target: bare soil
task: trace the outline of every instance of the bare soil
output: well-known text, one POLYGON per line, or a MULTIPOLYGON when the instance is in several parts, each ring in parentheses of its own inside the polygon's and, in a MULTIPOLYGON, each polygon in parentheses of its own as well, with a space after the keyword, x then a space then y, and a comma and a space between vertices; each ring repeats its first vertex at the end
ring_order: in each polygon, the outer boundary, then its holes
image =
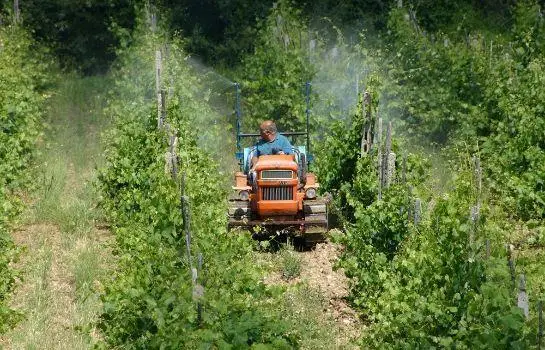
POLYGON ((294 286, 301 283, 306 283, 310 287, 319 291, 328 302, 324 310, 326 317, 332 317, 340 331, 344 340, 339 343, 346 345, 360 336, 363 326, 356 313, 349 305, 347 298, 349 294, 348 278, 344 274, 343 269, 334 269, 334 265, 340 255, 342 247, 336 244, 330 242, 318 243, 314 249, 297 253, 301 258, 301 272, 298 277, 288 280, 284 279, 281 271, 276 271, 265 277, 264 282, 269 285, 279 285, 294 286))

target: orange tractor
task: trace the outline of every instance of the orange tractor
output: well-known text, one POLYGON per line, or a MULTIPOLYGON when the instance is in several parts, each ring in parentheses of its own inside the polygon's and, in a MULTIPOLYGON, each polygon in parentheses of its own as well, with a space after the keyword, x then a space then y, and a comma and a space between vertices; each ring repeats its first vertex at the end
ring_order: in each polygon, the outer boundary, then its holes
MULTIPOLYGON (((229 228, 239 227, 251 230, 260 234, 271 235, 278 232, 291 234, 304 240, 305 244, 310 245, 325 240, 325 234, 328 230, 328 200, 317 196, 318 185, 315 174, 307 172, 308 164, 307 150, 309 149, 309 111, 307 107, 307 130, 303 132, 292 132, 280 133, 286 136, 293 136, 306 135, 307 146, 294 146, 291 155, 263 155, 259 157, 256 164, 251 169, 251 160, 256 154, 255 147, 248 147, 241 150, 240 142, 243 137, 258 137, 260 134, 246 134, 240 132, 240 116, 239 87, 236 83, 237 101, 235 108, 237 119, 237 157, 240 163, 241 170, 235 174, 234 194, 229 200, 229 228)), ((307 106, 310 87, 307 82, 307 106)))

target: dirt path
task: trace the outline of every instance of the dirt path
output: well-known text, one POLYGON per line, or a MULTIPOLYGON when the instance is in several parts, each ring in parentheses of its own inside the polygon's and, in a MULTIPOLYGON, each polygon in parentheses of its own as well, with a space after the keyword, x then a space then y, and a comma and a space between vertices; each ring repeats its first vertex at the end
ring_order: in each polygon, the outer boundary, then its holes
POLYGON ((264 282, 268 285, 278 285, 286 288, 286 300, 290 301, 286 311, 296 315, 301 315, 302 322, 315 323, 317 330, 327 330, 327 335, 316 334, 314 339, 309 339, 308 349, 318 348, 325 349, 357 349, 355 342, 364 328, 354 310, 350 308, 346 299, 349 293, 348 286, 348 280, 342 270, 335 270, 334 265, 338 258, 341 247, 329 242, 316 245, 315 249, 308 251, 300 252, 285 250, 278 253, 266 253, 264 258, 269 264, 270 273, 265 277, 264 282), (297 270, 297 264, 300 269, 292 276, 290 271, 297 270))
POLYGON ((303 266, 300 279, 307 280, 310 285, 321 290, 329 301, 328 311, 340 325, 341 329, 349 336, 356 335, 358 326, 360 326, 356 313, 348 305, 346 299, 349 295, 348 280, 342 270, 334 270, 333 266, 339 255, 340 251, 340 247, 331 243, 325 243, 317 245, 315 250, 303 253, 303 266))
POLYGON ((95 227, 101 216, 95 208, 97 197, 92 185, 96 175, 94 170, 100 159, 99 133, 103 124, 100 112, 102 108, 100 95, 102 82, 101 78, 89 78, 83 79, 67 78, 51 102, 50 119, 51 126, 47 131, 41 146, 38 164, 35 170, 37 188, 31 199, 19 229, 12 234, 16 244, 24 249, 16 266, 21 273, 10 302, 11 306, 23 314, 24 318, 15 328, 0 338, 0 348, 13 349, 82 349, 91 347, 97 340, 97 332, 90 326, 97 318, 101 305, 98 295, 102 280, 107 277, 113 263, 110 247, 112 240, 109 232, 95 227))

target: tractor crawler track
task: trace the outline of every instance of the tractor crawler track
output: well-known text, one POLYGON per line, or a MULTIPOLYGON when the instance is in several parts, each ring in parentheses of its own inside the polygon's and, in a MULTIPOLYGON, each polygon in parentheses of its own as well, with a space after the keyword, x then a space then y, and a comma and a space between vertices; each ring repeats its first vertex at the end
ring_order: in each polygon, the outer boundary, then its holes
POLYGON ((263 219, 257 218, 252 214, 250 202, 230 198, 228 211, 229 221, 228 225, 230 229, 237 227, 250 230, 257 226, 274 229, 287 229, 294 232, 296 236, 303 237, 307 245, 314 244, 325 240, 325 235, 328 230, 328 220, 327 199, 304 200, 303 205, 303 217, 285 220, 278 218, 276 221, 274 217, 263 219))

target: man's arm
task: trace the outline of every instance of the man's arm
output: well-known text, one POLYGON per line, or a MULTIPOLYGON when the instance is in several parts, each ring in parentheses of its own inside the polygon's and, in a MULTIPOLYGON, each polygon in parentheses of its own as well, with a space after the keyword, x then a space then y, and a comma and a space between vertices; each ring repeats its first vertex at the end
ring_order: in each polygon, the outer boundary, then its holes
POLYGON ((252 155, 251 153, 252 156, 250 164, 250 168, 254 168, 254 167, 258 160, 258 158, 261 154, 259 153, 261 153, 259 149, 259 142, 257 142, 254 147, 255 147, 255 151, 252 155))
POLYGON ((288 155, 293 153, 292 148, 292 146, 288 139, 285 137, 283 138, 282 151, 283 153, 288 155))

